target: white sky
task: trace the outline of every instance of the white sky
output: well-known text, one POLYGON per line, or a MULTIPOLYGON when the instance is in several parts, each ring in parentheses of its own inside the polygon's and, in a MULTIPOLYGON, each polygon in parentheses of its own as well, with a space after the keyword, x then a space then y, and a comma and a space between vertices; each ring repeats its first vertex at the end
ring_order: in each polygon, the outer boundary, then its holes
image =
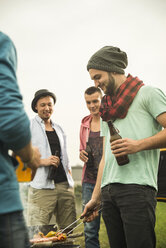
POLYGON ((86 88, 93 85, 86 68, 87 63, 92 54, 105 45, 109 45, 118 46, 128 54, 129 63, 126 72, 138 77, 143 80, 145 84, 152 85, 160 88, 166 93, 165 71, 166 63, 166 0, 55 0, 0 0, 0 30, 4 32, 10 36, 14 42, 17 49, 18 57, 18 68, 17 75, 26 111, 31 119, 34 115, 31 109, 31 104, 35 91, 46 88, 55 93, 57 97, 57 101, 53 117, 54 121, 61 125, 67 136, 67 144, 69 159, 72 166, 83 163, 79 159, 79 131, 81 119, 89 113, 86 107, 84 99, 84 92, 86 88))

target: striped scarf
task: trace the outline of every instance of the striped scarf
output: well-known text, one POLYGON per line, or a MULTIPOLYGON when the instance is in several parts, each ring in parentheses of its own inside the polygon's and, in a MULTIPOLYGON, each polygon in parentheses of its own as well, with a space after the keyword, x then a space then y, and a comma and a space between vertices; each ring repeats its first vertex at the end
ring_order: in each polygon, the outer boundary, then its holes
POLYGON ((144 84, 143 83, 138 77, 132 77, 129 73, 126 80, 120 87, 119 87, 117 91, 115 96, 113 96, 105 95, 102 99, 100 110, 100 115, 103 121, 107 121, 112 119, 114 120, 118 118, 122 119, 126 117, 128 110, 138 91, 144 84))

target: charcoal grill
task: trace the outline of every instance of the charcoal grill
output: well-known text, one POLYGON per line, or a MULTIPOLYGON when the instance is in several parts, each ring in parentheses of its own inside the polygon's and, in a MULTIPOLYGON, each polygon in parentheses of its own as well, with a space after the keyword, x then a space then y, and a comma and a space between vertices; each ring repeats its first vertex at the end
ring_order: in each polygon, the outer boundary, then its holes
POLYGON ((37 245, 31 246, 31 248, 80 248, 80 245, 65 243, 66 244, 60 243, 56 244, 54 243, 50 245, 45 244, 41 244, 41 246, 39 245, 35 246, 37 245))
MULTIPOLYGON (((83 235, 83 233, 78 233, 80 234, 73 234, 69 235, 69 237, 64 241, 52 242, 48 242, 38 243, 31 245, 31 248, 81 248, 80 245, 74 244, 75 240, 73 239, 79 237, 83 235)), ((35 233, 41 232, 45 235, 50 231, 57 231, 57 227, 54 228, 54 225, 39 225, 37 226, 28 226, 29 236, 30 239, 32 239, 35 233)))
POLYGON ((76 244, 74 244, 74 240, 70 240, 70 238, 68 238, 68 239, 64 241, 52 242, 48 242, 38 243, 31 245, 31 248, 80 248, 80 245, 76 244))

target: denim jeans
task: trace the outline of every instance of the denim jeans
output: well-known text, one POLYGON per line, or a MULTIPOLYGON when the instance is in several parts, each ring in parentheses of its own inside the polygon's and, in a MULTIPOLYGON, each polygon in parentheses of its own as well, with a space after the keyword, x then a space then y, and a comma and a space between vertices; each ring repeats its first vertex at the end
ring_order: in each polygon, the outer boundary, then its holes
POLYGON ((110 244, 111 248, 156 248, 156 241, 154 227, 155 229, 155 219, 156 197, 156 190, 152 187, 133 184, 127 184, 129 185, 114 183, 116 184, 110 184, 102 188, 102 197, 103 209, 102 213, 103 217, 105 223, 110 244))
POLYGON ((28 233, 25 223, 22 211, 17 211, 19 212, 16 212, 5 214, 0 215, 0 248, 28 248, 30 247, 28 233))
MULTIPOLYGON (((85 247, 88 248, 98 248, 100 247, 99 240, 99 236, 100 222, 100 218, 101 214, 99 212, 99 216, 93 221, 89 223, 85 223, 84 225, 85 241, 85 247)), ((93 192, 94 186, 94 184, 87 183, 83 183, 82 188, 82 196, 83 207, 84 209, 85 204, 90 200, 93 192)))

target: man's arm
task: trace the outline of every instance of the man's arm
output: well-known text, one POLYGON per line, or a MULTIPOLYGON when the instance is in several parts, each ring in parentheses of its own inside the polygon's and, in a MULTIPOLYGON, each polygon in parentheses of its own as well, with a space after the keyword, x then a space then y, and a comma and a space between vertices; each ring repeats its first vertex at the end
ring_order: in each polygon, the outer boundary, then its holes
POLYGON ((0 115, 0 141, 3 145, 4 149, 12 150, 13 151, 22 158, 22 160, 27 162, 27 165, 38 166, 40 158, 40 154, 38 150, 32 147, 30 140, 31 140, 31 136, 28 117, 24 110, 24 108, 22 100, 22 96, 19 89, 16 76, 17 58, 15 46, 9 37, 1 32, 0 33, 0 110, 1 108, 0 115))
POLYGON ((119 140, 113 141, 111 144, 111 148, 112 152, 116 157, 128 154, 131 154, 145 150, 157 149, 162 148, 166 148, 166 113, 161 113, 157 118, 157 120, 164 129, 153 136, 144 139, 138 140, 134 140, 126 138, 119 140))
POLYGON ((87 212, 95 207, 100 204, 101 185, 102 178, 104 166, 105 164, 105 139, 103 136, 103 152, 101 160, 99 166, 97 177, 96 183, 93 192, 91 199, 86 205, 82 214, 82 216, 85 216, 84 218, 85 223, 86 222, 90 222, 94 220, 93 219, 97 216, 98 216, 98 212, 96 209, 90 216, 86 217, 85 214, 86 216, 87 212))
POLYGON ((36 168, 39 167, 40 163, 41 163, 40 158, 41 156, 39 151, 38 148, 34 147, 33 148, 31 142, 28 142, 30 143, 21 149, 17 151, 14 151, 14 154, 19 156, 23 162, 27 164, 28 166, 32 168, 36 168))

